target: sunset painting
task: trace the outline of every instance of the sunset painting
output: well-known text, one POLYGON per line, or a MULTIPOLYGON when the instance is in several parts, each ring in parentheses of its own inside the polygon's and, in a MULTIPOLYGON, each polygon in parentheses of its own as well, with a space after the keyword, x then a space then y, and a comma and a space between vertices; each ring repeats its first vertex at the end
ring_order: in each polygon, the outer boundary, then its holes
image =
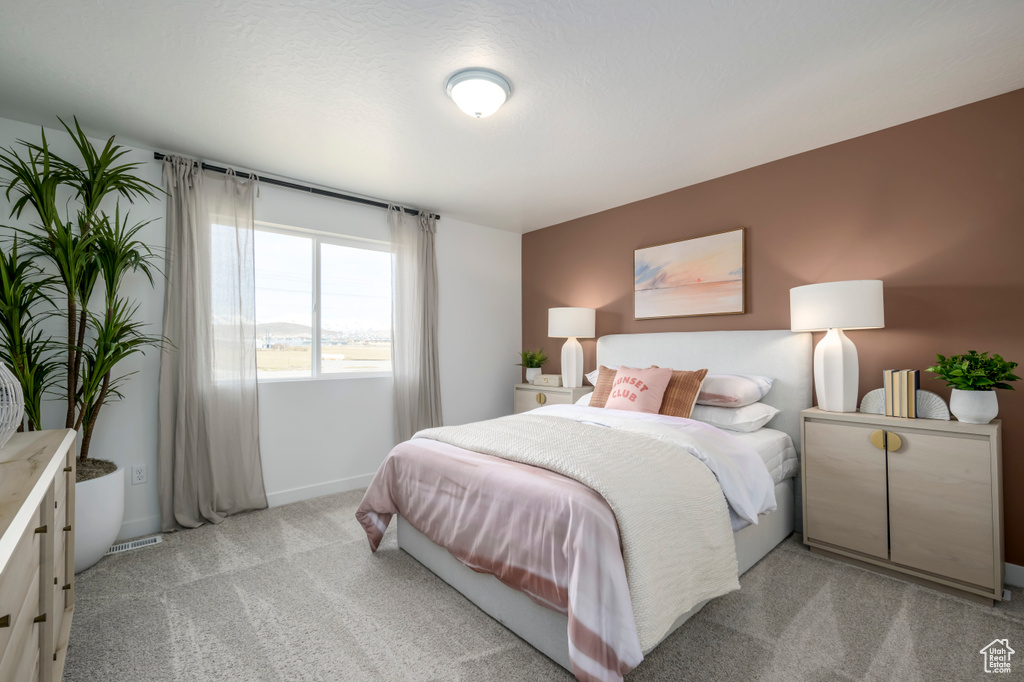
POLYGON ((745 251, 745 228, 662 245, 638 249, 634 253, 634 299, 636 319, 704 315, 745 313, 744 283, 745 251))

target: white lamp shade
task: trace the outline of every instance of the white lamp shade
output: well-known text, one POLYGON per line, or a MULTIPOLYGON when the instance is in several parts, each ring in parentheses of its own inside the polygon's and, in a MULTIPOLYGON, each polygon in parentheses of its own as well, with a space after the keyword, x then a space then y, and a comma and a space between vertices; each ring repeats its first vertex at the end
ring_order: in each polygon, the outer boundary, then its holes
POLYGON ((549 308, 549 337, 556 338, 568 338, 572 337, 583 338, 591 338, 595 336, 595 309, 571 307, 549 308))
POLYGON ((855 280, 814 284, 792 288, 790 294, 792 331, 819 331, 831 329, 868 329, 884 327, 883 283, 879 280, 855 280))

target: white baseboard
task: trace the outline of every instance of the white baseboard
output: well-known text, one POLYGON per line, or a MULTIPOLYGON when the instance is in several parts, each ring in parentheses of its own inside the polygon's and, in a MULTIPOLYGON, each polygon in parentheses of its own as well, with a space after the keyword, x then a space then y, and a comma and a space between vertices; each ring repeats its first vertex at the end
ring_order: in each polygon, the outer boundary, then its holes
MULTIPOLYGON (((365 487, 368 486, 374 475, 373 473, 365 475, 336 480, 267 494, 268 506, 275 507, 303 500, 365 487)), ((160 516, 153 516, 123 521, 117 538, 118 542, 160 532, 160 516)))
POLYGON ((287 490, 267 493, 268 504, 271 508, 299 501, 336 493, 367 487, 375 474, 371 473, 359 476, 335 480, 287 490))
POLYGON ((120 531, 117 538, 117 542, 135 538, 160 532, 160 518, 156 516, 123 521, 120 531))
POLYGON ((1006 584, 1018 587, 1024 587, 1024 566, 1012 564, 1007 562, 1005 565, 1005 572, 1004 581, 1006 584))

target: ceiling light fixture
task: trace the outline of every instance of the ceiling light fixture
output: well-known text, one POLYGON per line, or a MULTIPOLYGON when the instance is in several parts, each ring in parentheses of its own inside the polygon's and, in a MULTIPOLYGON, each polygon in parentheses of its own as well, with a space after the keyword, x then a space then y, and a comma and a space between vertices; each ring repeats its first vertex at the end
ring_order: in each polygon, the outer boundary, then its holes
POLYGON ((462 111, 471 116, 478 118, 489 116, 499 109, 511 94, 511 87, 507 79, 495 72, 483 69, 475 68, 457 72, 449 79, 446 89, 448 95, 462 111))

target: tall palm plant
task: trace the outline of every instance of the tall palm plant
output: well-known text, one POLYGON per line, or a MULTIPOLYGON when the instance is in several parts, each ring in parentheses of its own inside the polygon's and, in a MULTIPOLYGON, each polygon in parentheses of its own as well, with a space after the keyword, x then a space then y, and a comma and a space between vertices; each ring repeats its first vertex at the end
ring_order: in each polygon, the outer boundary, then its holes
POLYGON ((139 308, 119 294, 127 273, 142 272, 152 285, 156 254, 135 236, 148 222, 131 224, 116 202, 113 218, 102 209, 107 197, 133 201, 155 198, 160 189, 136 176, 140 163, 125 163, 122 158, 130 150, 114 143, 113 137, 98 151, 74 119, 74 129, 58 118, 83 159, 77 164, 53 153, 43 131, 40 144, 19 140, 16 148, 0 148, 0 173, 5 174, 6 196, 11 203, 10 217, 20 218, 27 207, 33 208, 36 218, 27 229, 14 229, 32 254, 49 262, 56 273, 54 284, 62 296, 50 299, 66 321, 66 341, 62 343, 63 384, 60 388, 66 402, 66 428, 84 429, 80 459, 87 459, 97 415, 104 404, 121 396, 118 389, 128 375, 115 374, 119 362, 158 343, 160 339, 146 334, 144 325, 135 320, 139 308), (68 194, 77 207, 73 219, 61 217, 59 197, 68 194), (94 297, 96 286, 102 279, 103 293, 94 297))
POLYGON ((23 388, 27 428, 31 431, 42 427, 42 401, 45 394, 52 389, 58 379, 59 363, 55 358, 54 345, 40 326, 47 313, 41 309, 41 303, 53 305, 48 293, 52 285, 52 278, 46 277, 32 261, 19 255, 17 240, 9 251, 0 248, 0 358, 9 366, 23 388))

